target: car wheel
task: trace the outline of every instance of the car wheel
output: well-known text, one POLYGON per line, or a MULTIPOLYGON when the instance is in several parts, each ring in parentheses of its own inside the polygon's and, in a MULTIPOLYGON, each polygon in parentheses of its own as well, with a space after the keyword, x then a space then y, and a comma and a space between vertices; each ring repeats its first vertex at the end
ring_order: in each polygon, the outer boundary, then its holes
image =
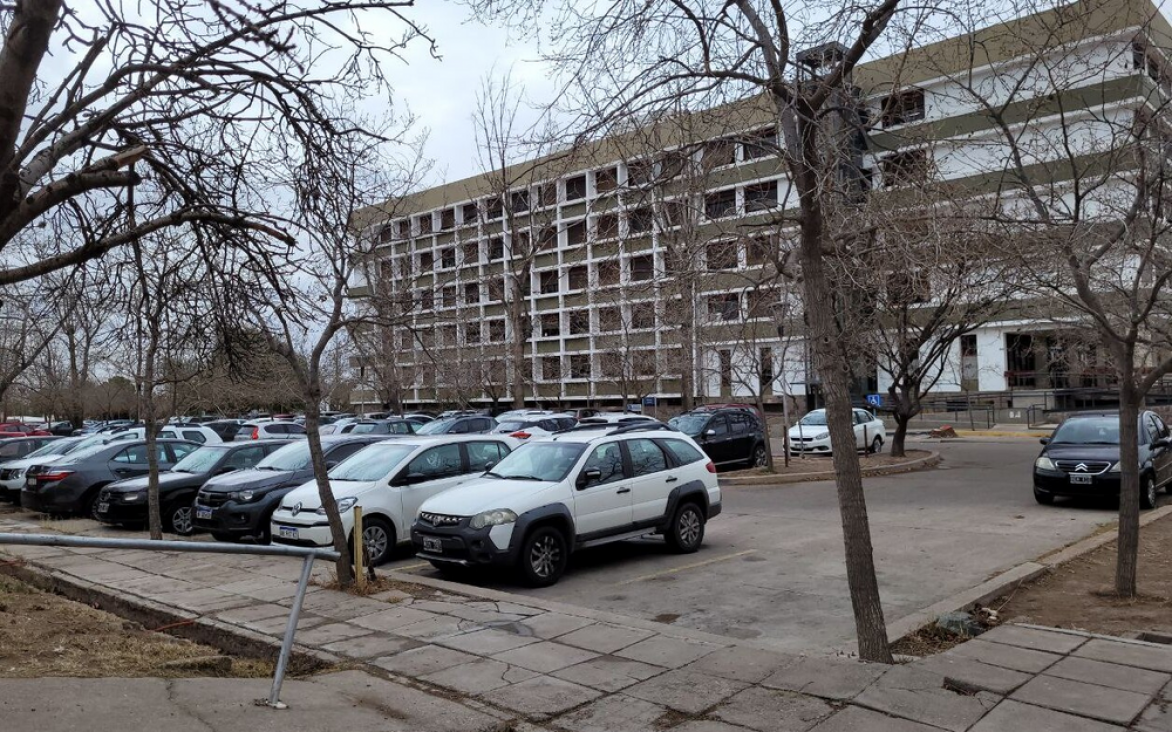
POLYGON ((880 436, 876 436, 871 443, 869 452, 873 454, 877 454, 881 452, 883 444, 883 440, 880 436))
POLYGON ((387 561, 395 546, 395 533, 393 527, 383 518, 376 516, 364 517, 363 524, 363 539, 366 549, 369 566, 377 566, 387 561))
POLYGON ((97 509, 101 488, 98 488, 88 500, 81 515, 101 522, 101 520, 97 509))
POLYGON ((195 530, 193 519, 193 510, 191 505, 173 504, 166 510, 165 516, 169 532, 184 536, 188 536, 193 534, 195 530))
POLYGON ((1044 505, 1053 505, 1055 498, 1054 494, 1039 491, 1035 488, 1034 492, 1034 496, 1037 503, 1044 505))
POLYGON ((702 511, 696 503, 688 502, 679 507, 676 512, 665 538, 670 548, 674 551, 680 553, 693 553, 699 549, 703 541, 705 530, 705 519, 702 511))
POLYGON ((754 467, 764 467, 767 465, 768 457, 766 449, 764 445, 757 445, 754 449, 751 460, 751 465, 754 467))
POLYGON ((536 587, 544 587, 556 583, 565 570, 568 560, 568 548, 562 532, 552 526, 538 527, 527 537, 522 549, 520 561, 521 574, 526 584, 536 587))
POLYGON ((1141 508, 1146 510, 1155 508, 1157 499, 1157 490, 1154 481, 1148 476, 1142 476, 1140 486, 1140 498, 1141 508))

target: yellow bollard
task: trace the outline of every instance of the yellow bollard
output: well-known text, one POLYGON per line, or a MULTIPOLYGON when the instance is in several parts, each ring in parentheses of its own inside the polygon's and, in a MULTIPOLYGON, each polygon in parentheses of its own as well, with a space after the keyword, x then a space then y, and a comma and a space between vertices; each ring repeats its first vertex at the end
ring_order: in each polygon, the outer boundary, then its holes
POLYGON ((365 550, 365 545, 363 533, 363 520, 362 507, 358 505, 353 507, 354 517, 354 523, 353 536, 355 537, 354 546, 354 556, 355 578, 356 586, 361 589, 365 587, 366 579, 364 570, 365 550))

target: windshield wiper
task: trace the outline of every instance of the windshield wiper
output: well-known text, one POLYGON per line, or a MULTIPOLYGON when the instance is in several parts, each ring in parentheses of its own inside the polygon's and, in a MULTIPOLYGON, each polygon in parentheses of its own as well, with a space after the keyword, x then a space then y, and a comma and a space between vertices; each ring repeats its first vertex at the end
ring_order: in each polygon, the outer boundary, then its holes
POLYGON ((501 478, 513 480, 535 481, 542 482, 547 482, 547 479, 538 476, 526 475, 510 475, 506 476, 500 476, 501 478))
POLYGON ((486 471, 483 475, 490 476, 496 478, 503 478, 505 477, 501 475, 492 471, 486 471))

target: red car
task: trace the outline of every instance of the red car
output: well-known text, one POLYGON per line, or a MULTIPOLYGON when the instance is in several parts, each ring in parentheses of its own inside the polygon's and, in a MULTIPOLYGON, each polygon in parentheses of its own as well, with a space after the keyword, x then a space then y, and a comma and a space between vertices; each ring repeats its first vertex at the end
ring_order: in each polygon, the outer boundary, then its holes
POLYGON ((25 424, 12 422, 0 423, 0 437, 33 436, 48 436, 53 434, 47 430, 41 430, 25 424))

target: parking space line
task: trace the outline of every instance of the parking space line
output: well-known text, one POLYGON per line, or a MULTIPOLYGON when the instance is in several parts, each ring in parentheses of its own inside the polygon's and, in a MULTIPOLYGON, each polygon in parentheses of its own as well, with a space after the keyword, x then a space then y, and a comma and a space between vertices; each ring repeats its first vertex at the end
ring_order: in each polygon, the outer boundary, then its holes
POLYGON ((724 561, 751 554, 756 553, 756 549, 751 549, 703 561, 677 567, 650 574, 644 575, 617 583, 617 587, 643 581, 649 580, 683 571, 697 568, 724 561))

